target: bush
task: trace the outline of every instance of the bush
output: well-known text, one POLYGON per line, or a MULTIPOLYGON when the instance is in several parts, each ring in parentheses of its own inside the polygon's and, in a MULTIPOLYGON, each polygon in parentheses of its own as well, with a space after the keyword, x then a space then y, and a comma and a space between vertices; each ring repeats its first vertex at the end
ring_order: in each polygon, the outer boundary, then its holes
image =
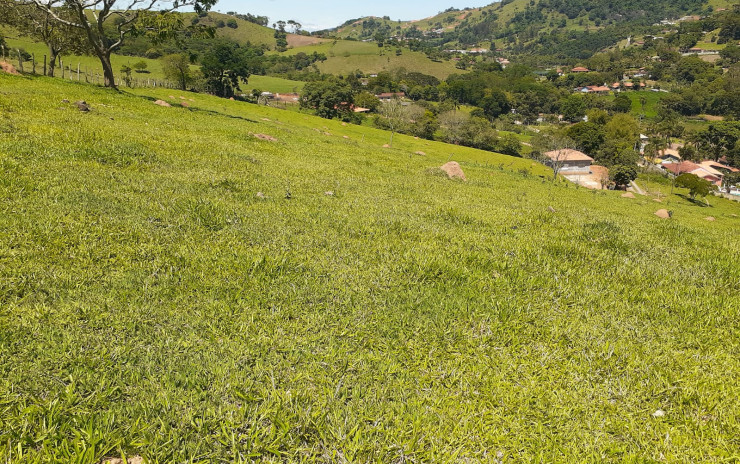
POLYGON ((238 27, 238 23, 234 18, 230 19, 226 22, 226 26, 233 29, 237 29, 238 27))
POLYGON ((136 73, 148 73, 149 71, 147 70, 148 66, 147 62, 142 60, 133 64, 133 68, 136 73))
POLYGON ((611 168, 609 175, 612 181, 618 186, 625 186, 637 178, 637 168, 633 165, 617 165, 611 168))

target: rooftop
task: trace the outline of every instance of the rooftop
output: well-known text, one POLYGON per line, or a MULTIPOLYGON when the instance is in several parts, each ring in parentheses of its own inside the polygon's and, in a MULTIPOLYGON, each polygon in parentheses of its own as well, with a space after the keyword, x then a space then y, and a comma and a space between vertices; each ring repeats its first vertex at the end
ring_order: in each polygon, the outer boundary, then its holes
POLYGON ((559 149, 561 150, 556 150, 545 153, 547 157, 554 161, 593 161, 593 159, 587 155, 577 150, 571 149, 559 149))

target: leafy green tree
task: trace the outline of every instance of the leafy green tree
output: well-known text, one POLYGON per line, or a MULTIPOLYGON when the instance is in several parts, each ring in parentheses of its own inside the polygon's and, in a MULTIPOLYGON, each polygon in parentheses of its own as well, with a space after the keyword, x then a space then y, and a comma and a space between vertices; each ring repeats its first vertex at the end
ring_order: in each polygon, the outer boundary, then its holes
POLYGON ((630 98, 627 94, 623 93, 619 93, 615 98, 613 102, 613 106, 614 110, 619 113, 627 113, 631 111, 632 106, 632 102, 630 98))
POLYGON ((147 72, 148 65, 146 61, 142 60, 133 64, 133 69, 138 73, 147 73, 148 71, 147 72))
POLYGON ((187 90, 187 86, 192 82, 192 75, 190 67, 190 61, 188 56, 184 54, 173 54, 162 57, 162 68, 166 78, 177 83, 179 90, 187 90))
POLYGON ((599 150, 606 138, 604 128, 599 125, 589 121, 590 122, 580 122, 573 125, 566 129, 566 135, 575 142, 578 147, 585 152, 592 154, 599 150))
POLYGON ((690 198, 694 199, 697 197, 705 197, 717 188, 712 183, 693 174, 685 173, 678 176, 675 180, 675 186, 681 188, 685 188, 689 189, 689 194, 690 198))
POLYGON ((740 62, 740 47, 739 47, 733 43, 729 43, 724 49, 720 51, 720 56, 726 64, 734 64, 740 62))
POLYGON ((493 89, 490 94, 482 99, 479 105, 483 110, 486 117, 490 119, 494 119, 500 116, 500 115, 508 113, 511 109, 510 103, 506 95, 501 90, 493 89))
POLYGON ((640 132, 639 124, 633 117, 628 114, 621 113, 614 116, 604 127, 605 138, 616 146, 622 149, 634 149, 639 142, 640 132))
POLYGON ((566 121, 576 122, 582 119, 586 113, 586 107, 585 103, 580 95, 571 95, 560 101, 560 111, 566 121))
POLYGON ((363 91, 356 95, 354 99, 354 102, 356 106, 369 109, 373 112, 377 111, 378 108, 381 103, 377 97, 371 93, 366 91, 363 91))
POLYGON ((111 54, 122 46, 128 37, 145 35, 156 41, 162 41, 174 38, 184 29, 183 16, 171 13, 180 8, 191 7, 200 12, 211 8, 218 0, 173 0, 156 2, 147 0, 16 0, 14 6, 29 5, 34 6, 47 15, 48 20, 57 24, 83 31, 86 41, 85 48, 89 49, 101 62, 106 87, 116 87, 114 72, 111 62, 111 54), (69 9, 70 17, 60 14, 60 8, 69 9), (108 36, 109 25, 116 33, 112 36, 108 36), (96 14, 88 14, 94 10, 96 14))
POLYGON ((349 112, 350 108, 354 101, 353 94, 350 86, 345 83, 334 81, 316 81, 307 83, 301 95, 300 104, 301 108, 311 109, 315 111, 318 116, 329 119, 339 116, 343 113, 349 112))
POLYGON ((738 148, 738 143, 740 140, 740 121, 725 121, 721 122, 710 123, 709 127, 698 133, 695 138, 695 143, 699 151, 703 154, 716 161, 738 148))
POLYGON ((218 96, 227 98, 233 96, 235 91, 239 89, 241 83, 247 83, 249 77, 259 64, 258 53, 253 49, 230 42, 220 42, 208 52, 204 56, 201 62, 201 69, 209 91, 218 96))
POLYGON ((636 179, 638 174, 636 166, 632 165, 617 165, 610 168, 609 172, 609 176, 612 181, 618 186, 624 186, 629 185, 632 181, 636 179))

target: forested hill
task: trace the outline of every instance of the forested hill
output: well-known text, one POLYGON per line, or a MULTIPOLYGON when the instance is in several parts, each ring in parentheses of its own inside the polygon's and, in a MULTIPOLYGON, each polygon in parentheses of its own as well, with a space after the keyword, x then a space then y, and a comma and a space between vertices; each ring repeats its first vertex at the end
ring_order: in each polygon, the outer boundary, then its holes
POLYGON ((732 8, 733 0, 504 0, 481 8, 449 9, 429 18, 413 21, 397 21, 392 18, 362 18, 350 21, 331 31, 325 31, 325 35, 354 39, 381 39, 391 37, 422 40, 434 47, 451 49, 478 46, 498 48, 514 54, 541 55, 553 56, 561 60, 565 58, 584 59, 631 36, 659 33, 661 28, 654 26, 665 20, 672 22, 688 16, 707 16, 721 9, 732 8))

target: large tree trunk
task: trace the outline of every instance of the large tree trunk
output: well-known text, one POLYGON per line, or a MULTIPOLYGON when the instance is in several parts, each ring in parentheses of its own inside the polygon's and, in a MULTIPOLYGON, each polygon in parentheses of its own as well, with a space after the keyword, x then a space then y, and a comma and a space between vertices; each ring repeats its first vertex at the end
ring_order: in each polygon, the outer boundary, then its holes
POLYGON ((105 86, 111 88, 116 88, 115 79, 113 68, 111 62, 110 56, 110 52, 102 52, 97 54, 99 59, 100 59, 103 70, 105 86))
POLYGON ((49 60, 49 65, 47 71, 47 75, 50 77, 54 77, 56 63, 58 56, 57 52, 56 51, 53 47, 49 47, 49 51, 50 55, 49 60))

